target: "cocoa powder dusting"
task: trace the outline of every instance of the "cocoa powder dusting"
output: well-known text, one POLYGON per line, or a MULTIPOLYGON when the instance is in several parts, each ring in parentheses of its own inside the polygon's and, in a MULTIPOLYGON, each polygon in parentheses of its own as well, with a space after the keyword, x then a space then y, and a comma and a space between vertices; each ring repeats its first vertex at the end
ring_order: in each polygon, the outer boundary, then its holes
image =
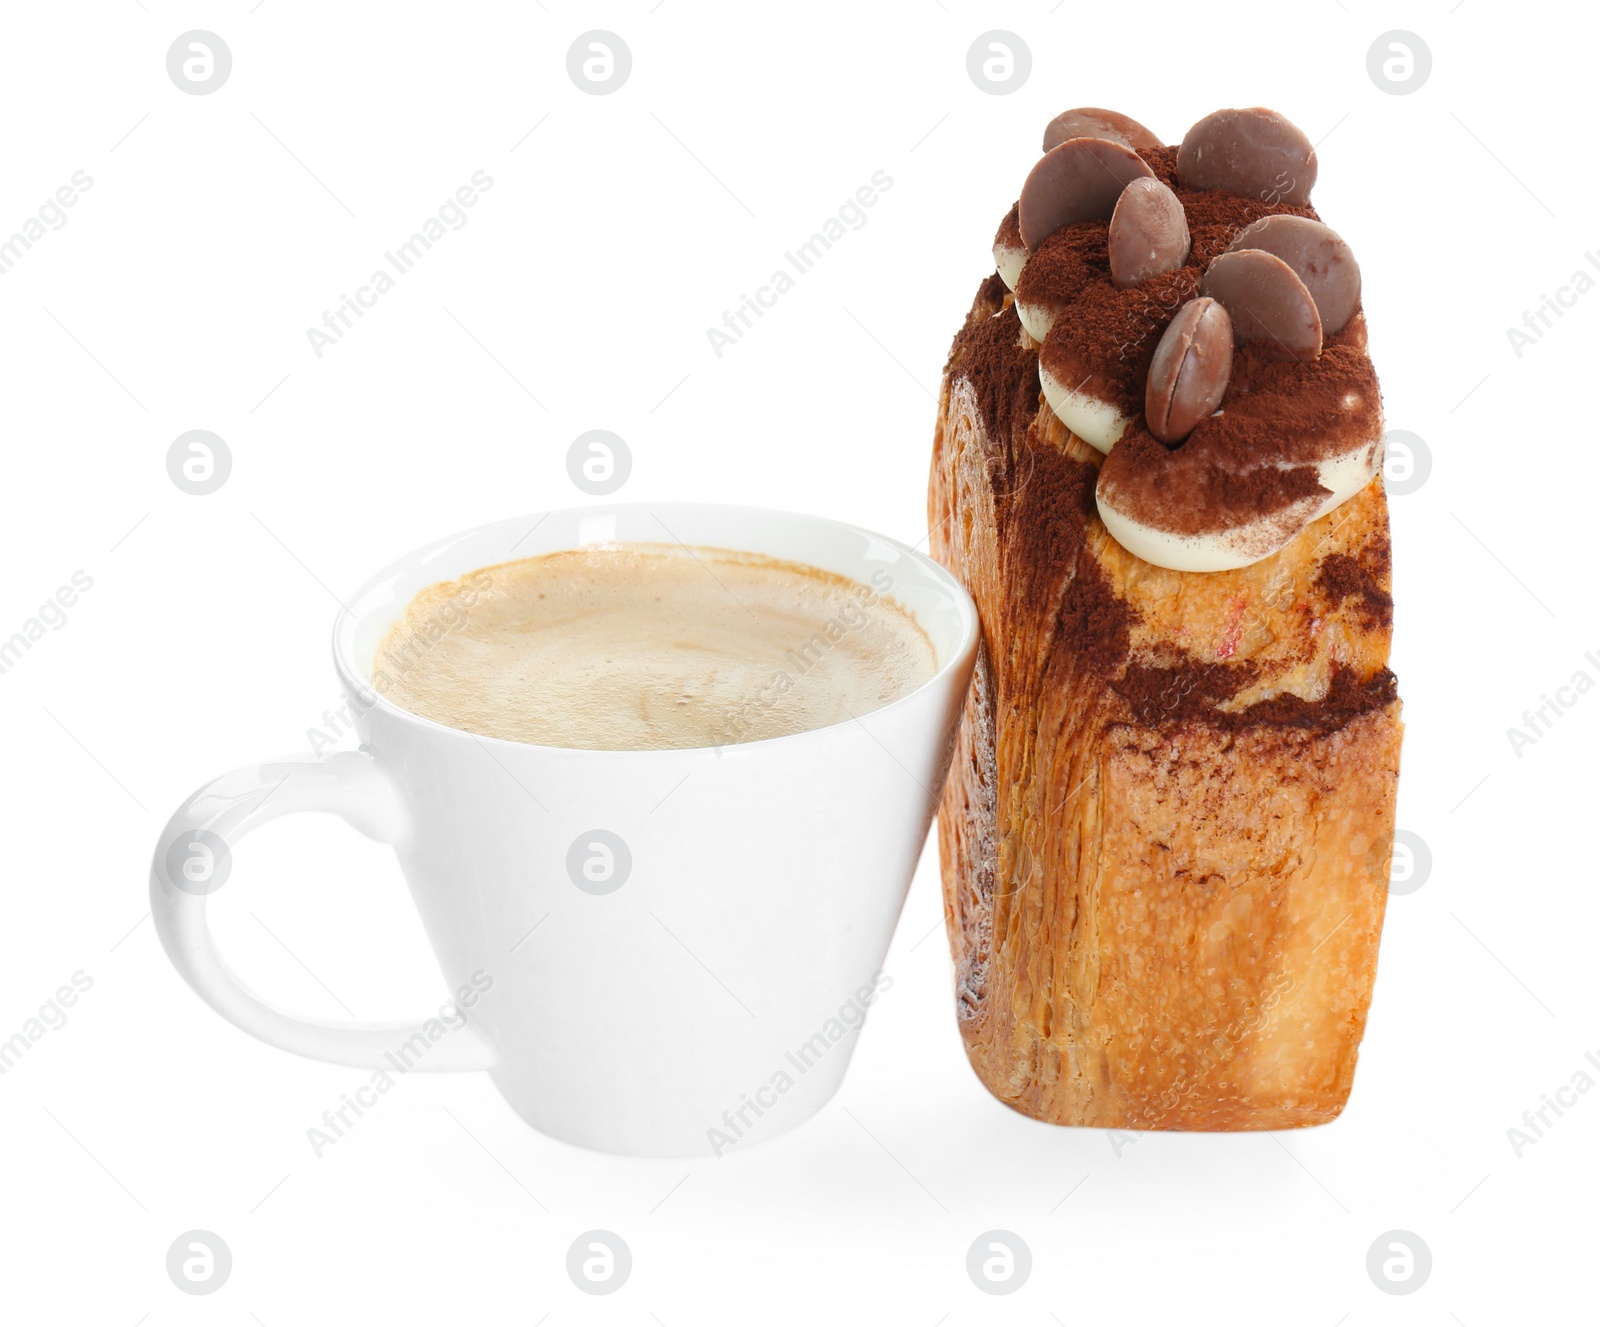
POLYGON ((1008 491, 1000 494, 998 517, 1004 524, 1002 577, 1015 588, 1011 602, 1023 606, 1060 602, 1057 638, 1069 644, 1052 652, 1052 669, 1087 671, 1096 676, 1112 675, 1126 661, 1135 611, 1114 593, 1108 576, 1088 546, 1089 534, 1099 523, 1094 493, 1098 472, 1095 464, 1072 457, 1030 428, 1018 439, 1008 491))
POLYGON ((1071 301, 1093 282, 1110 280, 1109 227, 1106 221, 1087 221, 1063 227, 1050 235, 1029 256, 1017 284, 1016 298, 1024 304, 1057 307, 1071 301))
POLYGON ((945 369, 947 381, 966 380, 974 393, 989 447, 995 449, 997 515, 1009 532, 998 542, 1006 564, 1001 574, 1016 587, 1011 602, 1022 605, 1061 600, 1057 638, 1064 644, 1052 651, 1047 666, 1057 675, 1064 671, 1111 675, 1126 661, 1135 611, 1113 592, 1108 576, 1087 546, 1089 531, 1099 522, 1094 494, 1099 469, 1094 464, 1074 458, 1041 437, 1032 427, 1041 415, 1036 352, 1021 344, 1021 327, 997 275, 981 283, 965 326, 956 336, 945 369))
POLYGON ((1101 471, 1108 499, 1118 508, 1137 514, 1138 519, 1157 528, 1188 534, 1234 528, 1252 518, 1266 516, 1326 495, 1315 465, 1284 468, 1246 465, 1234 470, 1202 459, 1199 448, 1191 450, 1189 443, 1173 451, 1152 436, 1141 418, 1128 427, 1101 471))
POLYGON ((1208 721, 1236 729, 1265 726, 1300 729, 1316 735, 1327 734, 1372 711, 1388 707, 1398 700, 1396 675, 1387 667, 1380 669, 1364 683, 1353 668, 1335 664, 1325 697, 1313 700, 1285 694, 1260 702, 1232 715, 1208 714, 1208 721))
POLYGON ((998 247, 1023 248, 1020 229, 1020 199, 1018 203, 1014 203, 1001 224, 995 236, 994 245, 998 247))
POLYGON ((1264 216, 1287 214, 1319 219, 1311 206, 1267 202, 1248 195, 1235 194, 1220 190, 1192 189, 1179 183, 1176 167, 1178 151, 1175 146, 1140 153, 1157 177, 1175 192, 1183 206, 1192 241, 1192 250, 1189 263, 1202 269, 1215 257, 1226 250, 1242 229, 1264 216))
MULTIPOLYGON (((1366 347, 1365 322, 1359 311, 1341 331, 1328 339, 1318 360, 1307 364, 1283 360, 1268 343, 1246 343, 1235 350, 1231 379, 1218 412, 1200 423, 1177 449, 1168 448, 1149 433, 1142 418, 1148 366, 1162 334, 1182 303, 1197 294, 1203 269, 1247 227, 1267 215, 1318 216, 1310 206, 1268 203, 1252 196, 1182 187, 1176 174, 1176 147, 1142 153, 1158 179, 1172 188, 1183 205, 1193 247, 1185 267, 1123 292, 1110 285, 1109 271, 1083 285, 1054 325, 1040 352, 1042 365, 1062 384, 1104 400, 1134 419, 1101 471, 1101 493, 1121 511, 1144 524, 1186 536, 1233 529, 1298 508, 1310 509, 1323 494, 1316 464, 1381 435, 1381 397, 1366 347)), ((1059 232, 1039 247, 1066 245, 1059 232)))
POLYGON ((1188 266, 1159 275, 1127 290, 1111 285, 1108 263, 1106 275, 1085 285, 1051 330, 1041 350, 1041 363, 1064 385, 1110 403, 1127 415, 1143 415, 1146 377, 1158 342, 1177 310, 1200 291, 1200 270, 1188 266))
POLYGON ((1275 456, 1290 464, 1312 463, 1348 448, 1356 439, 1375 438, 1381 431, 1381 397, 1374 369, 1367 353, 1365 319, 1359 312, 1342 330, 1328 338, 1317 361, 1301 362, 1278 358, 1270 344, 1252 342, 1236 347, 1231 380, 1220 413, 1202 422, 1189 436, 1239 460, 1254 456, 1258 461, 1265 447, 1275 456))
POLYGON ((1367 354, 1365 320, 1359 312, 1346 327, 1328 341, 1319 360, 1307 363, 1278 359, 1254 342, 1235 348, 1233 374, 1219 412, 1201 421, 1177 448, 1169 448, 1150 435, 1141 416, 1132 422, 1106 461, 1101 477, 1101 493, 1118 508, 1148 524, 1185 535, 1234 528, 1324 494, 1316 465, 1327 456, 1344 452, 1381 436, 1381 401, 1375 372, 1367 354), (1273 457, 1275 465, 1262 465, 1263 456, 1273 457))
MULTIPOLYGON (((1041 350, 1042 363, 1060 382, 1110 403, 1129 416, 1142 415, 1146 373, 1157 342, 1180 306, 1197 294, 1205 267, 1247 227, 1264 216, 1286 214, 1317 218, 1311 207, 1267 202, 1259 198, 1217 190, 1196 190, 1179 185, 1176 169, 1177 147, 1150 149, 1141 154, 1158 179, 1173 189, 1183 206, 1193 248, 1184 267, 1123 291, 1111 285, 1105 223, 1089 222, 1064 228, 1041 243, 1018 280, 1018 298, 1071 304, 1070 315, 1058 319, 1041 350), (1030 281, 1029 271, 1043 258, 1046 269, 1030 281), (1098 255, 1088 252, 1098 241, 1098 255)), ((1259 388, 1239 379, 1238 365, 1222 408, 1236 395, 1259 388)), ((1240 355, 1263 357, 1265 352, 1244 347, 1240 355)), ((1283 382, 1282 391, 1293 393, 1296 387, 1283 382)))
POLYGON ((1191 663, 1166 669, 1132 663, 1114 689, 1127 702, 1132 720, 1152 728, 1201 720, 1210 728, 1233 732, 1264 727, 1298 729, 1318 735, 1328 734, 1372 710, 1384 708, 1398 698, 1395 674, 1383 667, 1364 683, 1350 667, 1334 664, 1325 696, 1313 700, 1285 693, 1232 712, 1214 708, 1256 680, 1257 672, 1249 663, 1231 665, 1191 663))
POLYGON ((1135 720, 1151 726, 1210 713, 1213 707, 1228 700, 1255 681, 1259 674, 1258 666, 1248 661, 1236 663, 1186 662, 1167 667, 1131 662, 1115 686, 1135 720))
MULTIPOLYGON (((1177 308, 1198 292, 1201 271, 1247 226, 1267 214, 1317 215, 1311 207, 1267 204, 1248 196, 1182 188, 1176 180, 1176 147, 1143 153, 1154 172, 1183 202, 1194 248, 1187 266, 1122 292, 1110 285, 1105 222, 1086 222, 1057 231, 1030 256, 1017 295, 1071 304, 1038 353, 1028 347, 1002 279, 993 273, 979 287, 968 320, 952 344, 945 375, 970 383, 994 456, 997 516, 1004 524, 1001 576, 1019 610, 1059 599, 1058 642, 1046 663, 1050 684, 1066 684, 1070 675, 1099 677, 1135 724, 1158 729, 1196 720, 1229 733, 1267 727, 1322 736, 1397 699, 1395 676, 1385 667, 1364 681, 1350 668, 1335 664, 1325 696, 1310 700, 1286 693, 1233 712, 1217 709, 1259 679, 1256 664, 1179 661, 1168 665, 1130 659, 1130 632, 1138 614, 1116 595, 1089 542, 1099 527, 1095 485, 1137 472, 1141 499, 1164 509, 1161 524, 1174 529, 1173 512, 1223 512, 1227 524, 1244 512, 1266 514, 1322 494, 1315 463, 1331 437, 1375 426, 1380 403, 1359 311, 1312 365, 1287 362, 1252 344, 1239 347, 1224 408, 1197 427, 1176 451, 1149 435, 1142 418, 1144 378, 1154 347, 1177 308), (1033 423, 1042 416, 1037 378, 1041 355, 1057 377, 1074 386, 1089 372, 1103 395, 1137 417, 1103 464, 1079 460, 1046 439, 1033 423), (1260 466, 1263 450, 1284 456, 1284 468, 1260 466), (1187 464, 1169 465, 1192 448, 1187 464)), ((1324 558, 1315 585, 1334 606, 1354 598, 1364 625, 1387 627, 1392 616, 1387 543, 1324 558)), ((1017 239, 1015 206, 1002 223, 997 240, 1017 239)))
POLYGON ((969 315, 969 322, 996 314, 1003 305, 1008 292, 1002 277, 995 271, 981 283, 969 315))
POLYGON ((1005 296, 1005 288, 998 275, 991 275, 979 289, 968 324, 956 336, 944 370, 948 379, 965 378, 972 386, 984 424, 991 438, 1011 457, 1016 437, 1026 429, 1038 412, 1039 397, 1036 352, 1022 344, 1022 330, 1013 307, 1007 304, 994 313, 984 314, 1005 296))
POLYGON ((1076 575, 1068 586, 1063 599, 1060 617, 1060 631, 1072 644, 1072 651, 1079 664, 1095 675, 1111 676, 1127 657, 1134 613, 1130 605, 1115 595, 1108 577, 1098 562, 1090 556, 1081 559, 1076 575))
MULTIPOLYGON (((1316 586, 1336 607, 1352 597, 1357 600, 1356 610, 1364 626, 1377 629, 1388 629, 1392 624, 1393 601, 1391 594, 1383 588, 1373 570, 1348 554, 1334 553, 1325 557, 1319 565, 1316 586)), ((1386 575, 1388 554, 1386 548, 1380 552, 1386 575)))

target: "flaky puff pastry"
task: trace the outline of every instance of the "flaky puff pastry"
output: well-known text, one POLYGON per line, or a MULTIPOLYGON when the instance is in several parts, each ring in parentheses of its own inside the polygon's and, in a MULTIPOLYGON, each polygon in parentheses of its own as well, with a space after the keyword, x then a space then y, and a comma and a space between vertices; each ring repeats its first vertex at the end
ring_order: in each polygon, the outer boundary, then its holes
POLYGON ((1009 298, 992 278, 974 303, 968 329, 987 328, 991 350, 959 337, 942 388, 928 507, 934 554, 970 587, 983 625, 982 649, 939 819, 945 912, 955 966, 959 1026, 972 1067, 994 1095, 1024 1114, 1053 1123, 1124 1129, 1247 1130, 1315 1125, 1335 1118, 1349 1094, 1374 981, 1389 875, 1402 722, 1389 661, 1389 524, 1381 477, 1266 560, 1236 571, 1188 574, 1150 566, 1109 539, 1091 499, 1100 454, 1066 431, 1024 378, 1032 345, 1019 330, 1015 349, 996 356, 992 335, 1015 324, 1009 298))

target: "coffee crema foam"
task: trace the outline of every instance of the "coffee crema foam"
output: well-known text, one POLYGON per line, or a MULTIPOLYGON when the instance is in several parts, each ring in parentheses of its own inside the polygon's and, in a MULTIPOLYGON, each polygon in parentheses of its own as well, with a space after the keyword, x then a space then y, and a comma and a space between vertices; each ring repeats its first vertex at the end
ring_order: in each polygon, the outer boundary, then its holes
POLYGON ((887 596, 893 578, 880 569, 869 586, 810 566, 721 549, 621 542, 566 551, 491 566, 421 591, 381 642, 374 660, 374 683, 388 699, 429 720, 481 735, 542 745, 600 750, 671 749, 728 745, 821 728, 876 710, 909 693, 935 675, 934 647, 910 614, 887 596))

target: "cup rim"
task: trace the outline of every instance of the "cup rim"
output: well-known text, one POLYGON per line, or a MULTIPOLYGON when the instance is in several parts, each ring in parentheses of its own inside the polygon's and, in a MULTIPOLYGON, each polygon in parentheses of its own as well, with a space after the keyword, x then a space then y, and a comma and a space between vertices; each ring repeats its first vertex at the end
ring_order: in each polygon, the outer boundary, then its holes
POLYGON ((969 665, 975 655, 980 626, 975 603, 965 585, 940 563, 899 540, 853 523, 788 509, 743 504, 675 501, 616 503, 551 508, 489 522, 434 539, 388 561, 341 604, 334 621, 330 640, 336 673, 349 694, 360 699, 365 710, 376 709, 401 722, 442 735, 506 748, 569 757, 617 758, 715 756, 742 749, 769 749, 775 744, 814 739, 861 720, 853 719, 749 741, 690 747, 600 748, 559 746, 491 736, 443 724, 402 707, 381 694, 360 676, 348 644, 359 616, 350 608, 405 565, 453 544, 497 528, 545 518, 557 513, 576 518, 634 511, 740 513, 759 517, 777 517, 829 526, 890 545, 952 591, 961 626, 960 639, 928 679, 905 694, 861 717, 885 714, 918 701, 931 690, 946 684, 952 671, 969 665))

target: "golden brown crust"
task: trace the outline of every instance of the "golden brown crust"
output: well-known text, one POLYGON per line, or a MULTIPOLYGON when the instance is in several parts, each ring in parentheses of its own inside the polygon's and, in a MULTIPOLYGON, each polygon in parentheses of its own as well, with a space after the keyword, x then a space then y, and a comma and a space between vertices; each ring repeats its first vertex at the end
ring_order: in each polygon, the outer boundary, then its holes
POLYGON ((1372 986, 1388 881, 1401 725, 1389 671, 1387 508, 1380 479, 1272 557, 1241 570, 1201 575, 1162 570, 1130 555, 1106 535, 1091 501, 1099 454, 1065 431, 1046 406, 1024 420, 1015 409, 1017 357, 1002 345, 1010 304, 986 282, 945 377, 929 493, 933 550, 973 591, 984 642, 940 814, 940 843, 961 1030, 974 1070, 995 1095, 1022 1112, 1051 1122, 1121 1128, 1274 1129, 1329 1121, 1347 1100, 1372 986))

